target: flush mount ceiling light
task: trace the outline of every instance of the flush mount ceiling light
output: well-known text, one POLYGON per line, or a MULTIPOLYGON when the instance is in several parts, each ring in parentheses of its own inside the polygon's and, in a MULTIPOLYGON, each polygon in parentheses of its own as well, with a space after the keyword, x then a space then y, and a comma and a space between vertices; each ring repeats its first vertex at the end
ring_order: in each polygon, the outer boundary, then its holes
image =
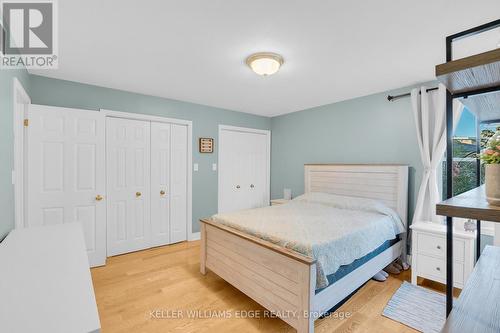
POLYGON ((265 76, 271 75, 277 72, 280 68, 284 61, 282 56, 278 54, 267 52, 259 52, 261 53, 256 53, 249 56, 246 60, 246 64, 256 73, 260 75, 265 76))

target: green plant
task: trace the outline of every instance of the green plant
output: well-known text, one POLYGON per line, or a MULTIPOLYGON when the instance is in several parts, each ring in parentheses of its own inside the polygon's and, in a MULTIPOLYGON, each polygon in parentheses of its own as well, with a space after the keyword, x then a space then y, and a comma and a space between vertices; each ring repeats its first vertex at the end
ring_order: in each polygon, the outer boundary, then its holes
POLYGON ((483 163, 488 164, 500 164, 500 131, 498 130, 497 130, 494 135, 490 137, 480 155, 480 158, 483 163))

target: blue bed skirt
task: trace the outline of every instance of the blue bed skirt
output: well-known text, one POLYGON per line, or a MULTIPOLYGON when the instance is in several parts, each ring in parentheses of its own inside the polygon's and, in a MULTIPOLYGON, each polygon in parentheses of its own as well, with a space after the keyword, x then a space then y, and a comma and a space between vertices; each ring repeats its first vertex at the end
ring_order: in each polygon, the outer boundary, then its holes
MULTIPOLYGON (((386 241, 380 246, 376 249, 363 257, 355 260, 355 261, 348 265, 344 265, 339 267, 339 268, 336 272, 332 274, 327 276, 328 281, 330 285, 334 283, 364 264, 381 253, 395 244, 400 240, 398 236, 396 239, 386 241)), ((326 288, 322 288, 320 289, 316 289, 315 293, 317 294, 326 288)))

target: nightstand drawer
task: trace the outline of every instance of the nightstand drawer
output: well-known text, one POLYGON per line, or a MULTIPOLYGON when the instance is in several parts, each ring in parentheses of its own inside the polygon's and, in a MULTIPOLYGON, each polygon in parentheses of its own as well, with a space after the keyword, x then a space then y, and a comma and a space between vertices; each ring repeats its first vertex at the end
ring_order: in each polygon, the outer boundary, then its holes
MULTIPOLYGON (((443 259, 439 259, 418 253, 417 258, 418 271, 417 273, 419 276, 443 283, 445 283, 446 279, 446 261, 443 259)), ((464 279, 464 265, 461 263, 454 262, 453 269, 453 277, 454 283, 458 284, 463 287, 464 279)))
MULTIPOLYGON (((446 241, 445 237, 441 236, 418 232, 417 235, 417 248, 419 254, 424 254, 434 256, 441 258, 446 258, 446 241)), ((457 261, 464 261, 465 253, 465 244, 463 240, 457 239, 453 239, 453 259, 457 261)))

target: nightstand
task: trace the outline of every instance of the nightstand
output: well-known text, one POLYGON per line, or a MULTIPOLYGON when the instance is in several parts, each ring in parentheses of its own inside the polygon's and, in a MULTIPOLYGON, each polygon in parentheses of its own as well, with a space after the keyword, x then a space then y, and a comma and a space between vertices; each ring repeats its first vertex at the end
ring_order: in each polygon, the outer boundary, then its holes
POLYGON ((270 201, 271 205, 272 206, 284 204, 290 202, 290 200, 284 199, 273 199, 270 201))
MULTIPOLYGON (((428 222, 419 222, 409 226, 412 230, 412 284, 417 285, 417 278, 418 276, 445 284, 446 282, 446 225, 428 222)), ((472 271, 475 261, 475 232, 469 232, 455 229, 453 233, 453 273, 454 287, 463 288, 464 285, 472 271)))

